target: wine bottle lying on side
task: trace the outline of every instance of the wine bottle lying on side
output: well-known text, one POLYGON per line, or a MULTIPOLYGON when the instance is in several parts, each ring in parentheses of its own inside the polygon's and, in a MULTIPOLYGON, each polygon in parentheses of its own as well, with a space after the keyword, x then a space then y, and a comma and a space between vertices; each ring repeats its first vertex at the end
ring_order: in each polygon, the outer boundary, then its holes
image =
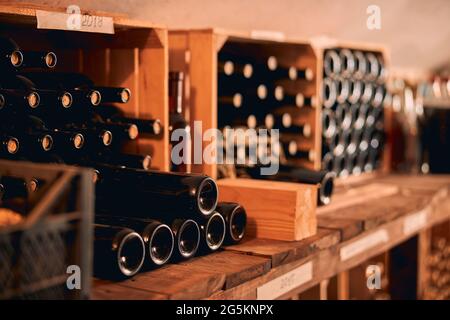
POLYGON ((204 222, 200 224, 201 236, 201 250, 205 253, 218 250, 220 248, 224 241, 226 233, 226 226, 225 221, 223 217, 219 212, 215 212, 204 222))
POLYGON ((318 197, 318 205, 326 205, 330 203, 334 187, 334 180, 335 174, 331 172, 323 170, 319 171, 312 170, 284 165, 280 165, 278 173, 274 175, 260 175, 260 167, 250 167, 246 168, 247 173, 254 178, 266 179, 268 180, 285 181, 296 182, 308 184, 319 184, 318 197))
POLYGON ((140 234, 144 242, 146 251, 145 266, 148 268, 152 268, 166 264, 171 259, 174 246, 174 237, 169 226, 156 220, 121 217, 117 217, 105 215, 96 215, 95 218, 96 223, 129 228, 134 230, 140 234))
POLYGON ((237 203, 229 202, 219 202, 215 210, 222 215, 225 220, 226 224, 226 233, 225 244, 235 244, 241 241, 245 234, 247 219, 247 215, 245 209, 237 203))
POLYGON ((140 170, 104 165, 100 165, 93 167, 100 173, 100 179, 97 184, 97 211, 110 214, 123 215, 123 212, 132 212, 134 216, 156 219, 164 219, 184 217, 204 219, 212 214, 217 205, 218 191, 215 181, 206 175, 196 174, 164 172, 151 170, 140 170))
POLYGON ((95 224, 94 227, 94 275, 101 278, 118 279, 130 277, 139 272, 144 262, 145 256, 145 246, 142 237, 132 229, 107 225, 95 224))

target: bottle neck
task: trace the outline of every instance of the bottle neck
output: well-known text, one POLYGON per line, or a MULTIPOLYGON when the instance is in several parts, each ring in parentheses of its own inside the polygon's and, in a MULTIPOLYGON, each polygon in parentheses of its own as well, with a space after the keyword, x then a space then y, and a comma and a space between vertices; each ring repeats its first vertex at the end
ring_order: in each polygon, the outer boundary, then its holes
POLYGON ((183 114, 183 86, 184 80, 183 82, 184 77, 182 72, 174 72, 170 74, 169 83, 169 112, 173 114, 183 114))

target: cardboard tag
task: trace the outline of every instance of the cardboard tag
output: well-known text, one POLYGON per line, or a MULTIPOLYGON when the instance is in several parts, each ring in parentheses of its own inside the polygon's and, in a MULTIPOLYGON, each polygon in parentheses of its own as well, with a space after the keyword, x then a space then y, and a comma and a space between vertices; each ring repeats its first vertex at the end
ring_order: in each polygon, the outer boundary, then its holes
POLYGON ((297 287, 311 280, 313 276, 313 263, 314 262, 310 261, 285 274, 274 279, 257 288, 257 300, 272 300, 277 298, 297 287))
POLYGON ((106 17, 82 14, 76 12, 74 13, 52 12, 40 10, 36 10, 37 26, 38 29, 50 29, 70 31, 75 31, 95 33, 114 34, 114 23, 112 17, 106 17))
POLYGON ((427 210, 422 210, 405 218, 403 225, 403 231, 404 235, 408 235, 413 233, 419 230, 425 226, 427 221, 427 210))
POLYGON ((341 261, 347 260, 365 251, 378 245, 389 241, 389 237, 388 233, 385 229, 381 229, 356 241, 349 244, 345 246, 340 249, 340 257, 341 261))

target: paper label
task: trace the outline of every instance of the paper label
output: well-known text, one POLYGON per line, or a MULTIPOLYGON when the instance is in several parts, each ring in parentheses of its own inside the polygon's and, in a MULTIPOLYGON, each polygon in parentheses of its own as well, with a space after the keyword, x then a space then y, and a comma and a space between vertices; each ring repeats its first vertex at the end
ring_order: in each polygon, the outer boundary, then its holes
POLYGON ((88 32, 95 33, 114 34, 114 23, 112 17, 106 17, 84 14, 80 14, 79 8, 75 6, 73 13, 53 12, 40 10, 36 10, 37 26, 38 29, 50 29, 72 31, 88 32))
POLYGON ((365 251, 378 245, 389 241, 389 235, 385 229, 381 229, 356 241, 345 246, 340 249, 340 255, 341 261, 347 260, 365 251))
POLYGON ((405 218, 403 226, 403 231, 404 235, 408 235, 413 233, 419 230, 426 225, 427 219, 427 210, 422 210, 405 218))
POLYGON ((310 261, 285 274, 274 279, 257 288, 257 300, 272 300, 277 298, 288 292, 293 289, 311 280, 312 280, 313 268, 313 263, 314 262, 310 261))
POLYGON ((285 34, 282 32, 272 31, 258 30, 255 30, 251 31, 251 37, 252 39, 261 40, 266 40, 282 42, 286 40, 285 34))

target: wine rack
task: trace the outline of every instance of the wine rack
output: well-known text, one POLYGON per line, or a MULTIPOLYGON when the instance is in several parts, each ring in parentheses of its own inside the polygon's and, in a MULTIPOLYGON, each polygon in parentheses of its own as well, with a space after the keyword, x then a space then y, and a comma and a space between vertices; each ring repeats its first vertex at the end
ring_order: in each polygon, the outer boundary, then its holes
MULTIPOLYGON (((328 139, 323 138, 323 114, 334 110, 337 104, 333 104, 328 108, 324 107, 323 91, 324 83, 324 56, 329 49, 345 49, 367 53, 377 57, 383 64, 384 72, 379 86, 383 86, 389 64, 389 58, 385 48, 375 45, 334 41, 296 41, 273 39, 254 37, 255 33, 243 34, 214 29, 204 30, 175 30, 169 32, 170 70, 182 70, 186 74, 185 107, 192 126, 195 120, 202 120, 203 129, 214 128, 222 129, 226 125, 233 127, 266 126, 264 119, 269 114, 275 116, 275 121, 282 122, 285 113, 289 123, 302 130, 300 133, 284 135, 281 130, 280 139, 284 155, 280 155, 280 162, 291 166, 317 170, 325 168, 322 160, 328 139), (253 95, 258 95, 258 84, 263 84, 272 90, 280 85, 283 95, 293 97, 300 93, 301 107, 291 107, 299 101, 292 98, 291 106, 283 108, 261 107, 264 111, 258 110, 259 104, 255 104, 246 111, 244 106, 248 90, 253 90, 253 95), (277 66, 283 69, 295 68, 303 74, 295 80, 286 75, 285 79, 269 80, 258 74, 262 65, 267 64, 271 57, 276 58, 277 66), (225 74, 230 71, 225 70, 227 59, 235 63, 234 69, 242 73, 242 81, 227 82, 225 74), (239 111, 230 122, 227 118, 223 109, 231 104, 239 111), (252 66, 253 73, 244 69, 247 65, 252 66), (245 92, 238 96, 231 93, 236 92, 245 92), (295 157, 286 157, 290 151, 295 157)), ((380 171, 388 172, 390 155, 389 126, 391 115, 389 95, 380 110, 382 114, 384 148, 379 157, 376 168, 368 168, 367 173, 362 170, 355 175, 338 174, 338 183, 352 182, 356 179, 373 176, 380 171)), ((203 172, 214 177, 233 177, 235 173, 229 167, 203 163, 191 165, 192 172, 203 172)), ((210 142, 203 142, 203 148, 207 146, 210 142)), ((267 94, 278 95, 268 90, 267 94)))
MULTIPOLYGON (((316 137, 321 140, 321 149, 316 151, 320 154, 321 168, 336 171, 338 184, 350 182, 374 175, 378 172, 388 172, 390 167, 391 148, 390 143, 390 137, 392 113, 392 97, 387 86, 387 82, 389 75, 389 57, 387 49, 382 46, 365 43, 357 43, 337 41, 330 39, 320 39, 311 41, 318 60, 317 70, 320 94, 320 105, 319 109, 322 114, 320 122, 322 137, 316 137), (371 146, 371 141, 367 141, 368 149, 372 149, 375 160, 371 163, 362 160, 366 165, 351 165, 352 160, 347 151, 348 147, 354 145, 354 137, 368 135, 372 140, 373 136, 370 131, 369 118, 374 117, 375 112, 379 115, 378 120, 373 121, 378 136, 376 148, 371 146), (333 119, 340 118, 342 120, 334 121, 339 134, 327 134, 325 126, 329 114, 333 119), (345 112, 339 109, 348 109, 352 115, 348 127, 346 123, 345 112), (357 71, 361 60, 366 62, 366 73, 357 71), (347 65, 349 56, 354 59, 353 72, 351 66, 347 65), (356 85, 360 85, 360 95, 350 95, 357 90, 356 85), (336 97, 329 98, 334 94, 329 89, 334 87, 336 97), (360 129, 356 128, 358 120, 362 120, 360 129), (378 71, 370 69, 372 65, 378 66, 378 71), (350 163, 349 167, 358 169, 349 171, 346 167, 350 163), (339 168, 339 162, 343 163, 344 168, 339 168), (343 93, 348 89, 349 93, 346 97, 343 93), (343 113, 344 117, 339 117, 339 113, 343 113), (377 74, 370 75, 372 71, 377 74), (335 61, 339 66, 334 65, 335 61), (352 117, 355 112, 356 117, 352 117), (340 148, 342 144, 345 148, 340 148)), ((365 151, 357 150, 355 159, 364 157, 365 151)))
POLYGON ((158 137, 141 137, 126 144, 123 151, 128 153, 145 155, 149 154, 152 158, 152 169, 169 170, 168 115, 168 79, 167 32, 165 28, 146 22, 131 20, 122 16, 116 16, 112 17, 115 30, 115 34, 108 34, 62 30, 36 29, 37 18, 36 9, 10 6, 0 6, 0 15, 1 35, 15 40, 23 50, 50 50, 56 54, 58 62, 51 72, 74 72, 87 75, 97 86, 130 88, 131 98, 127 104, 117 104, 118 108, 124 112, 125 116, 134 118, 157 119, 161 120, 162 130, 158 137))
MULTIPOLYGON (((219 128, 225 123, 223 109, 224 105, 222 88, 252 91, 249 95, 256 95, 259 87, 264 86, 268 96, 275 94, 274 89, 282 84, 286 80, 274 81, 273 79, 265 80, 258 74, 267 62, 267 59, 274 59, 276 64, 284 69, 295 68, 299 71, 296 79, 284 87, 284 96, 302 94, 302 107, 296 108, 281 109, 276 112, 288 113, 294 125, 306 125, 306 136, 294 135, 290 139, 297 144, 298 150, 309 151, 313 154, 320 148, 320 140, 317 133, 319 122, 319 115, 316 111, 315 105, 318 101, 318 90, 319 84, 316 75, 317 60, 312 48, 307 42, 295 41, 279 41, 266 38, 262 38, 258 35, 232 32, 215 29, 175 31, 169 32, 170 64, 170 69, 182 71, 186 74, 185 106, 192 128, 195 121, 202 121, 202 129, 219 128), (254 74, 248 82, 235 86, 231 81, 224 85, 225 78, 219 75, 218 69, 227 57, 248 62, 254 74)), ((247 105, 241 114, 252 115, 256 118, 256 126, 264 125, 264 118, 269 114, 277 116, 270 107, 258 110, 264 104, 251 106, 247 105)), ((192 164, 190 169, 194 172, 202 172, 214 177, 219 176, 217 164, 213 163, 192 164)), ((320 169, 320 159, 315 157, 308 159, 299 159, 294 162, 310 169, 320 169)), ((239 61, 235 61, 235 69, 239 69, 239 61)), ((242 93, 244 101, 248 98, 242 93)), ((210 143, 204 142, 203 147, 210 143)))

